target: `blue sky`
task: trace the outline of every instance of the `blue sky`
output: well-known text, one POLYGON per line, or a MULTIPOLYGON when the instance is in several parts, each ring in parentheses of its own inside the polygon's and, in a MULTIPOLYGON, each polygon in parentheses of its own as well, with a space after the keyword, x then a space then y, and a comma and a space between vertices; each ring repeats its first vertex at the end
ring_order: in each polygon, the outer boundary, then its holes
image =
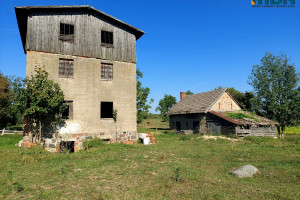
POLYGON ((299 73, 300 59, 300 8, 297 3, 295 8, 252 8, 250 0, 217 0, 213 1, 195 0, 152 0, 146 1, 142 0, 136 1, 131 0, 109 1, 75 0, 53 1, 45 0, 7 0, 1 2, 0 15, 0 71, 6 75, 25 76, 26 56, 23 51, 13 6, 50 5, 90 5, 146 32, 137 42, 137 66, 144 74, 142 81, 143 85, 150 87, 151 91, 150 97, 155 99, 151 111, 153 112, 159 101, 166 94, 171 94, 178 99, 180 91, 190 90, 195 93, 212 90, 218 86, 234 87, 241 91, 251 91, 247 81, 253 65, 258 64, 266 52, 270 52, 274 54, 285 53, 295 65, 299 73))

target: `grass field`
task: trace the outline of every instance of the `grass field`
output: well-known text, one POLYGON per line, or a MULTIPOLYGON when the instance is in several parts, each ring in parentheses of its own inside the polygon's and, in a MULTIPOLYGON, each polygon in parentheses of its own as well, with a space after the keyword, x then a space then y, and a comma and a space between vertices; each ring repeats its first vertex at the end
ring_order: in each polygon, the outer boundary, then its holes
POLYGON ((39 148, 34 148, 27 150, 14 146, 22 137, 17 135, 8 135, 0 136, 0 199, 300 199, 300 135, 287 135, 285 140, 266 138, 249 138, 237 141, 219 140, 205 140, 199 135, 188 136, 178 135, 166 129, 165 124, 153 118, 149 123, 142 124, 139 128, 139 132, 150 132, 155 134, 157 144, 145 146, 141 144, 128 145, 120 144, 110 144, 94 143, 95 147, 76 153, 49 153, 39 148), (240 179, 229 175, 229 171, 244 164, 252 164, 259 169, 260 173, 252 178, 240 179))
POLYGON ((286 130, 286 134, 299 134, 300 136, 300 124, 299 126, 291 127, 287 127, 286 130))

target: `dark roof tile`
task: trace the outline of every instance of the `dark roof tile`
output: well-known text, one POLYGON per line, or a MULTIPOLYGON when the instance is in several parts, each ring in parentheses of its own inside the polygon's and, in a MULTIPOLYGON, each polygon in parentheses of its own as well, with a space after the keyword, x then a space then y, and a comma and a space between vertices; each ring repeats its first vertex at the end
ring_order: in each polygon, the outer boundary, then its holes
POLYGON ((226 89, 219 89, 207 92, 200 93, 191 95, 187 95, 180 101, 176 104, 169 110, 168 115, 182 114, 191 113, 206 113, 217 101, 226 91, 228 89, 224 88, 226 89))

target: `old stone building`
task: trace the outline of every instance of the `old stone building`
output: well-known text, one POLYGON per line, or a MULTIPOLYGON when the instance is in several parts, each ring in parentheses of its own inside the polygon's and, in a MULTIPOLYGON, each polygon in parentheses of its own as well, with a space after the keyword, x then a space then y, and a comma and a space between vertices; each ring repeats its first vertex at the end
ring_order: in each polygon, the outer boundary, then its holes
POLYGON ((66 119, 66 126, 60 128, 53 138, 45 139, 46 148, 57 147, 59 143, 68 142, 72 145, 75 151, 81 148, 84 139, 97 137, 111 142, 137 140, 136 113, 136 41, 142 36, 144 32, 128 24, 90 6, 29 6, 15 8, 19 29, 24 51, 27 55, 26 76, 30 76, 36 67, 44 68, 49 74, 49 78, 58 83, 62 89, 69 107, 63 115, 66 119))
POLYGON ((235 134, 242 137, 245 136, 265 136, 276 137, 276 127, 278 123, 242 110, 242 106, 240 104, 225 88, 191 95, 185 95, 185 93, 180 93, 181 100, 170 109, 168 113, 170 120, 170 129, 181 131, 187 134, 194 133, 230 134, 235 134))

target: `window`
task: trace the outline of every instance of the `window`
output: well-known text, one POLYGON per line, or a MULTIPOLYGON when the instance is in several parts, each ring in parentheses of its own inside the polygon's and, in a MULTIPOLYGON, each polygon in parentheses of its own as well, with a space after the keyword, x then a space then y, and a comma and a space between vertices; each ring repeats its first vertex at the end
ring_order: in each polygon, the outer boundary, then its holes
POLYGON ((65 59, 59 59, 59 77, 64 78, 73 78, 74 68, 73 64, 74 62, 73 60, 65 59))
POLYGON ((60 32, 59 39, 66 41, 74 41, 74 25, 68 24, 60 23, 60 32))
POLYGON ((188 121, 186 121, 185 124, 186 127, 188 127, 188 121))
POLYGON ((113 32, 105 31, 101 31, 101 44, 104 45, 112 46, 113 44, 113 32))
POLYGON ((65 101, 66 105, 67 103, 67 107, 66 109, 62 114, 62 118, 64 119, 68 119, 72 120, 73 116, 73 101, 65 101))
POLYGON ((60 150, 61 152, 66 151, 71 152, 69 153, 74 152, 74 143, 76 142, 72 141, 61 141, 60 144, 60 150))
POLYGON ((99 117, 104 118, 113 118, 113 102, 101 102, 101 116, 99 117))
POLYGON ((101 68, 101 80, 112 80, 113 78, 113 65, 111 64, 106 64, 102 63, 101 68))

